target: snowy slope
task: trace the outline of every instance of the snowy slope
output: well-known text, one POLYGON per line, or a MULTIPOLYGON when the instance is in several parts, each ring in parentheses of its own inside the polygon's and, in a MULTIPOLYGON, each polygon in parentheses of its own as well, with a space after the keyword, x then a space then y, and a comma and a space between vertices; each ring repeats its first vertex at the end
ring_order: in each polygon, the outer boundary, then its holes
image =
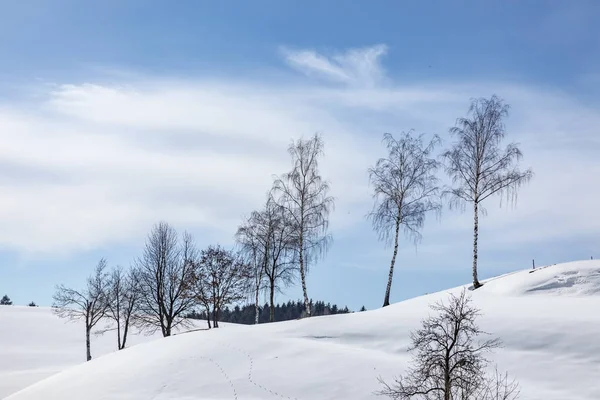
MULTIPOLYGON (((69 322, 60 319, 52 313, 50 308, 40 307, 10 306, 0 306, 0 399, 1 399, 40 380, 55 374, 65 369, 79 364, 85 361, 85 328, 83 322, 69 322)), ((112 332, 108 332, 101 336, 92 336, 92 354, 93 358, 115 351, 117 346, 116 335, 112 332)), ((141 335, 133 329, 133 334, 128 336, 127 343, 131 345, 159 338, 161 334, 147 335, 141 335)), ((104 328, 109 323, 101 322, 97 328, 104 328)), ((204 327, 204 323, 199 326, 204 327)))
MULTIPOLYGON (((9 400, 60 399, 156 399, 372 399, 378 387, 377 376, 388 379, 402 372, 407 365, 408 334, 429 311, 428 304, 446 297, 448 292, 441 292, 398 303, 384 309, 346 315, 331 316, 255 326, 230 325, 216 330, 185 333, 169 338, 147 342, 117 353, 112 353, 64 371, 10 396, 9 400)), ((531 273, 527 270, 492 279, 472 294, 474 302, 483 312, 481 327, 503 340, 505 346, 492 357, 498 365, 520 381, 523 399, 566 400, 600 399, 600 262, 587 261, 551 266, 531 273)), ((41 344, 27 353, 26 357, 42 359, 50 355, 39 352, 41 344)), ((14 362, 3 362, 3 367, 16 364, 23 354, 16 352, 9 355, 14 362)), ((0 330, 1 343, 17 339, 0 330)), ((48 329, 44 333, 48 342, 57 332, 48 329)), ((62 343, 72 352, 71 346, 82 346, 74 341, 62 343)), ((449 291, 458 292, 460 287, 449 291)))

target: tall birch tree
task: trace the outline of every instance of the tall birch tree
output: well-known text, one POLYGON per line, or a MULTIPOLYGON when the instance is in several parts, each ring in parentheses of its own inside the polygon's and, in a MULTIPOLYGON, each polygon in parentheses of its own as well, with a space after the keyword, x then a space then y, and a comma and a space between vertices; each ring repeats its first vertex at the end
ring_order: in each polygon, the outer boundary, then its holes
POLYGON ((383 308, 389 305, 394 269, 398 252, 400 228, 402 227, 406 235, 416 242, 421 238, 421 229, 424 223, 426 214, 431 211, 438 211, 442 208, 439 199, 439 185, 435 173, 440 164, 430 155, 440 142, 439 136, 434 136, 427 144, 423 139, 423 135, 415 136, 411 131, 402 134, 397 140, 391 133, 384 134, 383 141, 388 152, 387 157, 379 159, 374 166, 368 170, 371 184, 373 188, 374 206, 373 210, 369 215, 374 229, 381 240, 393 246, 393 251, 383 304, 383 308))
POLYGON ((467 117, 459 118, 450 132, 455 141, 452 147, 443 153, 446 171, 453 181, 453 186, 445 192, 451 196, 451 206, 459 205, 464 209, 465 204, 472 204, 474 221, 473 230, 473 260, 472 265, 473 285, 475 289, 481 286, 478 277, 478 247, 479 213, 486 211, 481 206, 481 202, 494 195, 505 195, 508 200, 514 203, 516 199, 517 189, 533 177, 532 169, 521 171, 518 167, 518 163, 524 156, 516 143, 511 143, 501 149, 501 144, 506 135, 506 129, 503 120, 508 115, 509 105, 494 94, 490 99, 480 98, 472 100, 467 117))
POLYGON ((329 195, 330 186, 328 182, 322 179, 319 170, 319 160, 323 155, 324 143, 320 134, 316 134, 307 140, 301 138, 290 145, 288 151, 292 159, 292 170, 274 181, 274 193, 279 196, 277 200, 285 211, 287 220, 292 224, 294 231, 294 239, 303 293, 306 316, 310 317, 311 309, 307 291, 306 278, 310 263, 316 260, 317 256, 325 254, 333 238, 328 232, 329 216, 334 207, 334 198, 329 195))

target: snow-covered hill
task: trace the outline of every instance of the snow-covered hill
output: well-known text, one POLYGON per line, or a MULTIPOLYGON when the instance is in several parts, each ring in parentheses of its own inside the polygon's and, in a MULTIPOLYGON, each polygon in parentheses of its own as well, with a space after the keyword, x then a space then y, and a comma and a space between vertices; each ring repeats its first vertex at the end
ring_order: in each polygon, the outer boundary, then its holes
MULTIPOLYGON (((462 289, 456 288, 449 291, 427 295, 373 311, 254 326, 229 325, 215 330, 185 333, 170 338, 148 341, 117 353, 112 353, 63 371, 10 396, 9 400, 66 399, 100 400, 105 399, 179 399, 372 399, 379 386, 377 376, 387 379, 403 372, 409 360, 406 350, 409 343, 409 333, 429 311, 428 305, 462 289)), ((506 370, 521 383, 523 400, 588 400, 600 398, 600 261, 585 261, 545 267, 532 273, 527 270, 489 280, 481 289, 471 292, 475 304, 483 311, 480 326, 503 340, 504 348, 497 350, 493 357, 501 370, 506 370)), ((74 331, 46 311, 13 308, 9 311, 0 310, 0 391, 0 395, 20 388, 34 380, 80 361, 83 357, 82 333, 74 331), (10 328, 4 323, 8 315, 10 328)), ((112 335, 94 342, 96 355, 109 349, 112 335)))

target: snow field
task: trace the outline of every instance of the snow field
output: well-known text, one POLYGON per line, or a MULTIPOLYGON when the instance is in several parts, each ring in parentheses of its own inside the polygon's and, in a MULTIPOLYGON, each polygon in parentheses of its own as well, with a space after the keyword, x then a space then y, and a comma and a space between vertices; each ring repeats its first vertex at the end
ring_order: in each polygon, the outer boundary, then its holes
MULTIPOLYGON (((429 304, 446 299, 449 292, 459 293, 460 287, 397 303, 383 309, 351 314, 328 316, 255 326, 227 325, 217 329, 184 333, 168 338, 131 337, 134 346, 123 351, 107 354, 114 346, 112 333, 92 340, 92 349, 95 359, 84 364, 84 331, 75 324, 65 324, 46 310, 13 307, 9 312, 0 307, 0 321, 10 320, 10 329, 0 324, 0 342, 6 345, 0 349, 0 397, 24 389, 6 398, 12 400, 83 398, 87 400, 122 399, 173 399, 180 400, 203 399, 373 399, 378 388, 378 375, 388 380, 402 373, 409 364, 409 332, 419 326, 420 320, 430 313, 429 304), (49 377, 29 386, 32 381, 49 377)), ((502 340, 504 346, 489 356, 502 371, 506 371, 520 382, 522 400, 591 400, 600 398, 600 261, 585 261, 551 266, 531 272, 526 270, 488 280, 482 288, 470 293, 474 303, 482 312, 480 327, 502 340)))

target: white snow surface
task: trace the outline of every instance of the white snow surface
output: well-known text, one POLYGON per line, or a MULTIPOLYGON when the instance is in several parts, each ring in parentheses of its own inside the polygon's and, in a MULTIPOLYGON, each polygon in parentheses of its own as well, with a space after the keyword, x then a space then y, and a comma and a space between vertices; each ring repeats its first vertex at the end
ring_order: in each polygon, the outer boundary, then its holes
MULTIPOLYGON (((225 325, 218 329, 183 333, 167 338, 132 336, 132 346, 126 350, 108 353, 114 348, 114 336, 109 333, 91 340, 93 355, 106 354, 81 364, 85 354, 84 331, 81 325, 64 323, 44 308, 0 307, 0 396, 12 400, 71 399, 101 400, 108 399, 153 400, 230 399, 373 399, 379 387, 378 376, 388 380, 404 372, 409 362, 409 332, 419 326, 420 320, 430 314, 429 304, 446 299, 449 292, 460 293, 460 287, 397 303, 385 308, 359 313, 321 317, 255 326, 225 325)), ((491 359, 520 382, 522 400, 600 400, 600 262, 592 260, 551 266, 504 275, 487 281, 481 289, 469 292, 475 305, 482 310, 481 327, 503 341, 504 347, 495 351, 491 359)))

